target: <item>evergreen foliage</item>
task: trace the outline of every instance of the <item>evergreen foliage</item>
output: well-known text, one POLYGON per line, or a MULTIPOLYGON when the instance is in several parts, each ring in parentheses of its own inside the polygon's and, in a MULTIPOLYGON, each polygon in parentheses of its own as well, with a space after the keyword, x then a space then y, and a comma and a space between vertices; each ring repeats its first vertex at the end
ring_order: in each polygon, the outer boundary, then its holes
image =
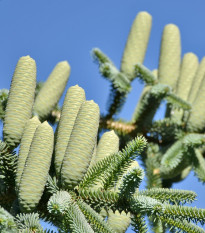
POLYGON ((148 231, 146 217, 148 217, 153 232, 164 232, 169 229, 173 232, 205 232, 197 223, 205 224, 205 210, 183 205, 191 203, 196 199, 196 193, 192 191, 169 189, 173 183, 185 179, 189 172, 193 169, 200 182, 205 182, 205 162, 204 158, 205 128, 205 118, 203 104, 204 85, 205 79, 204 58, 199 66, 197 56, 191 53, 186 54, 181 62, 180 57, 181 53, 180 34, 178 27, 172 24, 165 26, 162 37, 158 71, 151 71, 142 64, 145 56, 151 28, 151 16, 146 12, 140 12, 135 19, 129 35, 122 59, 120 71, 113 63, 100 49, 93 49, 93 57, 98 63, 100 72, 111 84, 111 91, 108 103, 108 113, 101 116, 98 105, 93 101, 86 100, 85 93, 83 89, 77 85, 69 88, 65 97, 62 109, 59 109, 58 102, 66 86, 70 72, 70 66, 66 61, 58 63, 45 83, 36 85, 36 70, 35 61, 28 56, 20 58, 14 73, 10 90, 0 90, 0 118, 4 123, 3 134, 4 138, 0 143, 0 232, 52 232, 48 230, 43 230, 40 224, 40 218, 49 221, 57 227, 59 232, 87 233, 91 232, 122 233, 130 226, 137 232, 143 233, 148 231), (131 83, 136 78, 143 80, 146 84, 136 108, 130 121, 119 120, 117 116, 131 89, 131 83), (153 120, 160 103, 165 100, 167 104, 166 117, 158 122, 153 120), (147 184, 145 191, 139 188, 145 174, 147 184), (53 124, 58 123, 55 135, 49 123, 53 124), (136 158, 140 159, 144 170, 136 163, 136 158), (20 142, 20 149, 17 156, 15 150, 20 142), (200 85, 200 90, 197 95, 197 89, 200 85))

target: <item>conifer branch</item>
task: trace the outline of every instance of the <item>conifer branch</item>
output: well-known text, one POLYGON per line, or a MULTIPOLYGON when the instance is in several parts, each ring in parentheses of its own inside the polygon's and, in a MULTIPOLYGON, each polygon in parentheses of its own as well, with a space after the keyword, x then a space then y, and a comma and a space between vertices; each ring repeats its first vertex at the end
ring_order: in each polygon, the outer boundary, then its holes
POLYGON ((81 211, 76 203, 71 199, 71 195, 68 192, 64 191, 59 191, 50 198, 48 204, 48 210, 57 220, 58 218, 60 228, 67 232, 68 230, 73 233, 85 232, 90 233, 90 232, 94 233, 94 232, 86 220, 85 217, 81 211))
POLYGON ((205 160, 203 156, 200 152, 199 150, 195 150, 195 155, 192 161, 193 161, 193 168, 195 173, 199 180, 203 182, 204 184, 205 180, 205 160))
POLYGON ((191 110, 191 104, 184 100, 179 97, 173 93, 169 93, 167 97, 166 98, 167 102, 174 108, 186 110, 189 111, 187 110, 191 110))
POLYGON ((9 90, 5 89, 1 89, 3 90, 0 90, 0 120, 3 120, 5 115, 6 105, 7 103, 9 90))
POLYGON ((111 88, 109 96, 107 103, 107 111, 106 118, 109 119, 110 119, 119 113, 123 106, 126 100, 127 94, 128 93, 122 93, 119 91, 115 89, 113 85, 111 85, 111 88))
POLYGON ((174 219, 176 218, 181 219, 185 219, 189 222, 190 221, 192 221, 196 223, 199 222, 202 224, 204 224, 205 222, 205 209, 202 209, 194 207, 181 206, 173 205, 164 205, 164 210, 162 213, 162 215, 167 217, 170 218, 174 219))
POLYGON ((92 53, 95 60, 98 61, 100 73, 102 74, 102 76, 110 80, 112 84, 109 98, 107 106, 108 112, 106 118, 110 119, 111 118, 120 111, 125 101, 127 93, 129 92, 131 88, 129 79, 127 78, 125 74, 121 73, 114 65, 110 59, 101 51, 98 49, 93 49, 92 53))
POLYGON ((114 233, 113 229, 107 224, 106 223, 102 217, 87 204, 81 200, 78 200, 77 203, 82 212, 85 216, 88 222, 96 233, 114 233))
POLYGON ((15 177, 17 161, 17 155, 13 152, 11 152, 8 146, 4 142, 0 141, 0 205, 7 209, 11 209, 9 207, 16 197, 15 192, 15 177))
POLYGON ((39 215, 36 213, 31 213, 27 214, 20 214, 16 216, 15 221, 17 226, 20 231, 21 232, 25 232, 23 233, 30 232, 36 232, 43 233, 43 229, 40 223, 39 215))
POLYGON ((147 85, 154 85, 158 83, 158 81, 154 74, 146 67, 143 65, 139 63, 138 62, 135 66, 135 76, 139 78, 144 81, 147 85))
POLYGON ((139 186, 144 176, 144 172, 141 168, 137 167, 132 167, 134 168, 128 169, 128 170, 122 177, 120 181, 119 188, 119 194, 122 198, 123 196, 129 199, 135 192, 138 187, 139 189, 139 186))
POLYGON ((171 142, 177 139, 177 137, 181 134, 182 134, 184 127, 185 126, 181 123, 172 119, 173 118, 165 118, 161 120, 154 121, 150 129, 150 132, 153 137, 158 138, 162 141, 162 143, 166 142, 171 142))
POLYGON ((94 61, 98 62, 99 64, 103 64, 108 63, 112 65, 113 65, 112 61, 108 58, 108 56, 103 53, 99 48, 95 48, 92 50, 92 54, 94 61))
POLYGON ((102 207, 103 208, 107 207, 115 211, 116 209, 121 210, 123 209, 122 206, 127 204, 120 202, 119 203, 120 198, 119 194, 117 192, 109 191, 102 191, 101 189, 97 190, 85 189, 79 189, 78 192, 79 195, 82 199, 83 200, 93 208, 99 211, 102 207))
POLYGON ((162 186, 162 179, 161 181, 159 166, 160 166, 159 159, 159 147, 157 144, 149 143, 148 144, 147 153, 147 157, 145 161, 146 177, 147 177, 146 184, 146 188, 150 189, 151 188, 161 188, 162 186))
POLYGON ((141 214, 137 213, 139 214, 133 215, 132 214, 131 220, 131 224, 134 231, 138 233, 147 233, 148 231, 146 224, 146 222, 144 218, 141 214))
POLYGON ((143 195, 148 196, 161 201, 163 202, 170 201, 171 203, 180 204, 190 203, 196 200, 196 193, 192 191, 181 190, 162 188, 153 188, 151 189, 143 190, 138 193, 141 195, 143 195))
POLYGON ((189 222, 185 220, 169 218, 161 216, 159 217, 161 221, 162 221, 167 224, 166 225, 170 226, 170 229, 173 229, 174 227, 175 232, 178 228, 179 229, 183 230, 183 232, 192 233, 204 233, 205 231, 201 228, 196 225, 189 222))
POLYGON ((53 177, 53 178, 49 175, 48 174, 47 184, 46 182, 46 187, 49 193, 51 194, 58 193, 56 192, 60 191, 58 185, 57 186, 57 181, 56 177, 53 177))
POLYGON ((0 207, 0 232, 5 233, 15 233, 17 232, 17 228, 16 224, 14 220, 14 217, 8 212, 4 209, 5 208, 0 207))
POLYGON ((187 167, 193 156, 195 156, 194 149, 199 147, 203 145, 204 143, 205 136, 201 134, 189 134, 184 137, 173 144, 167 151, 164 155, 161 161, 161 164, 160 171, 164 177, 168 175, 169 177, 178 175, 180 171, 187 167))
POLYGON ((162 100, 170 93, 171 89, 168 85, 161 84, 157 84, 147 89, 143 95, 140 102, 138 103, 137 108, 136 108, 132 118, 132 122, 136 124, 138 129, 138 130, 147 129, 150 127, 154 116, 162 100))
POLYGON ((100 65, 100 71, 101 75, 109 80, 113 85, 114 89, 118 90, 121 93, 128 93, 130 90, 131 89, 130 82, 127 78, 124 73, 119 72, 115 66, 109 63, 104 63, 100 65))
POLYGON ((101 180, 108 186, 111 185, 114 181, 121 176, 124 170, 139 154, 144 148, 146 144, 146 140, 142 137, 138 137, 136 138, 130 142, 128 144, 122 151, 120 151, 116 154, 111 155, 98 162, 88 170, 86 174, 83 179, 79 185, 80 188, 86 188, 92 186, 94 181, 101 180))
POLYGON ((132 214, 136 214, 141 213, 139 214, 145 215, 145 214, 149 216, 152 215, 156 215, 156 216, 160 213, 164 211, 164 207, 162 203, 155 199, 147 196, 136 194, 132 199, 129 203, 129 207, 131 211, 132 214))

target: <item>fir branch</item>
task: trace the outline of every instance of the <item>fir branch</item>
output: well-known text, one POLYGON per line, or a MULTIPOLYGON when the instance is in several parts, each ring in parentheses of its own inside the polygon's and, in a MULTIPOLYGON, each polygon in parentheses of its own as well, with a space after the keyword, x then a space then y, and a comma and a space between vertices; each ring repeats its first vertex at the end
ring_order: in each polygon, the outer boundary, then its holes
POLYGON ((107 108, 108 112, 106 116, 107 120, 111 118, 120 111, 122 107, 125 102, 127 94, 130 90, 131 88, 129 79, 127 78, 125 74, 121 73, 114 65, 110 59, 100 50, 96 48, 92 50, 92 52, 94 59, 94 60, 98 62, 100 71, 103 77, 104 77, 110 80, 112 84, 111 87, 110 95, 108 101, 107 108))
POLYGON ((20 214, 16 216, 15 221, 17 226, 20 231, 21 232, 25 232, 23 233, 30 232, 36 232, 43 233, 43 228, 42 228, 40 223, 39 216, 37 213, 30 213, 28 214, 20 214))
POLYGON ((183 139, 180 140, 176 141, 166 152, 163 156, 161 162, 161 164, 160 171, 163 177, 164 177, 168 176, 169 178, 174 175, 175 176, 177 176, 182 169, 182 166, 187 164, 185 162, 184 164, 183 158, 185 158, 183 149, 182 149, 184 145, 183 144, 183 139))
POLYGON ((6 143, 0 141, 0 179, 2 179, 8 187, 10 186, 14 187, 15 185, 15 175, 17 160, 17 156, 13 151, 12 153, 6 143))
POLYGON ((127 199, 131 198, 131 197, 139 186, 144 176, 144 172, 141 168, 137 167, 131 167, 133 168, 129 169, 128 170, 122 177, 119 184, 119 194, 121 197, 123 196, 127 198, 127 199))
POLYGON ((177 176, 182 170, 188 166, 190 162, 192 157, 196 155, 195 154, 194 149, 204 145, 205 141, 205 136, 201 134, 196 134, 192 133, 187 135, 173 144, 166 152, 163 157, 161 161, 161 162, 160 173, 161 171, 163 177, 169 176, 168 177, 170 178, 174 176, 177 176))
POLYGON ((57 186, 57 181, 56 177, 53 177, 53 178, 49 175, 48 174, 47 184, 46 182, 46 187, 49 193, 51 194, 58 193, 56 192, 60 191, 58 185, 57 186))
POLYGON ((111 88, 109 96, 107 103, 107 110, 108 112, 106 116, 107 119, 111 119, 111 118, 119 113, 123 106, 125 102, 127 97, 127 93, 123 92, 123 93, 115 89, 113 85, 111 85, 111 88))
POLYGON ((123 73, 119 72, 117 68, 113 65, 109 63, 104 63, 100 65, 100 71, 101 75, 109 80, 113 85, 114 89, 118 90, 121 93, 127 93, 129 92, 131 88, 129 79, 123 73))
POLYGON ((166 98, 167 102, 174 108, 181 109, 188 111, 191 110, 191 104, 184 100, 179 97, 173 93, 169 93, 167 97, 166 98))
POLYGON ((150 189, 151 188, 161 188, 162 186, 162 181, 160 176, 160 172, 159 168, 160 164, 158 160, 159 160, 159 147, 157 144, 149 143, 148 142, 147 151, 147 157, 145 161, 146 177, 147 178, 146 183, 146 188, 150 189))
POLYGON ((90 232, 94 233, 94 232, 86 220, 85 217, 81 211, 76 203, 72 200, 71 196, 68 192, 64 191, 59 191, 50 198, 48 204, 48 210, 59 222, 60 229, 64 230, 66 232, 68 231, 72 233, 79 233, 83 232, 90 233, 90 232))
POLYGON ((122 203, 118 200, 120 200, 119 194, 117 192, 109 191, 102 191, 101 189, 97 190, 81 189, 79 189, 78 192, 79 195, 82 199, 83 200, 93 208, 99 211, 101 208, 106 207, 111 209, 114 211, 117 209, 122 211, 124 204, 126 207, 126 204, 122 202, 122 203))
POLYGON ((13 152, 11 152, 8 146, 4 142, 0 141, 0 205, 7 209, 10 209, 11 202, 12 204, 16 197, 15 190, 15 177, 17 162, 17 155, 13 152))
POLYGON ((174 225, 175 231, 173 232, 176 232, 177 228, 183 230, 183 232, 192 233, 205 233, 205 231, 201 228, 196 225, 189 222, 185 220, 169 218, 161 216, 159 216, 160 220, 162 221, 171 227, 172 230, 174 225))
POLYGON ((202 209, 194 207, 181 206, 173 205, 164 205, 164 211, 160 214, 169 218, 175 219, 177 218, 182 220, 183 219, 187 220, 188 222, 191 221, 198 222, 198 221, 202 224, 204 224, 205 222, 205 209, 202 209))
POLYGON ((83 179, 79 185, 80 188, 86 188, 92 186, 94 182, 100 180, 104 180, 104 184, 109 185, 122 175, 123 170, 135 159, 144 148, 146 145, 146 141, 147 140, 142 137, 138 137, 136 138, 130 142, 128 144, 122 151, 120 151, 116 154, 111 155, 98 162, 88 170, 86 174, 83 179))
POLYGON ((171 142, 177 139, 178 135, 183 131, 181 130, 185 127, 180 122, 176 121, 171 118, 164 118, 164 119, 153 122, 152 127, 151 125, 150 131, 151 135, 156 138, 161 138, 159 139, 163 142, 162 143, 166 142, 166 143, 171 141, 171 142))
POLYGON ((149 216, 149 222, 152 228, 152 231, 155 232, 160 233, 164 233, 165 231, 164 227, 165 228, 162 222, 159 218, 157 218, 154 216, 149 216))
POLYGON ((105 55, 99 48, 95 48, 92 50, 92 54, 94 61, 98 62, 100 64, 108 63, 113 64, 111 60, 109 59, 107 55, 105 55))
POLYGON ((199 147, 204 145, 205 143, 205 135, 203 134, 191 133, 187 135, 186 135, 183 140, 184 145, 188 147, 195 148, 199 148, 199 147))
POLYGON ((96 233, 114 233, 114 232, 111 228, 97 212, 92 209, 89 205, 85 203, 81 200, 78 200, 77 203, 82 212, 85 216, 88 222, 96 233))
POLYGON ((182 190, 171 189, 163 188, 153 188, 151 189, 143 190, 138 193, 141 195, 143 195, 148 196, 161 201, 163 202, 170 201, 171 203, 180 204, 190 203, 196 200, 196 193, 192 191, 182 190))
POLYGON ((200 152, 199 150, 195 150, 195 157, 194 155, 192 162, 193 160, 193 167, 195 174, 198 178, 198 179, 204 183, 205 181, 205 160, 203 156, 200 152))
POLYGON ((130 210, 132 214, 137 214, 139 213, 143 215, 145 214, 149 216, 153 215, 158 216, 158 214, 164 211, 164 207, 162 203, 155 199, 147 196, 141 195, 140 196, 137 192, 131 200, 130 199, 129 206, 130 210))
POLYGON ((147 233, 148 231, 146 224, 146 222, 144 218, 141 214, 137 213, 139 214, 133 215, 132 214, 131 221, 132 228, 135 232, 140 233, 147 233))
POLYGON ((5 113, 6 107, 8 96, 9 90, 5 89, 1 89, 3 90, 0 90, 0 120, 4 120, 5 113))
POLYGON ((144 81, 147 85, 154 85, 158 83, 158 81, 154 74, 149 69, 143 65, 139 63, 138 62, 135 66, 135 76, 139 78, 144 81))
POLYGON ((148 129, 151 125, 154 116, 162 100, 171 92, 171 88, 167 85, 163 84, 157 84, 149 88, 144 92, 142 97, 135 110, 132 118, 132 122, 136 124, 138 129, 138 131, 140 131, 144 129, 148 130, 148 129))
POLYGON ((11 214, 4 209, 5 208, 0 207, 0 232, 3 233, 16 233, 17 231, 17 227, 15 223, 14 218, 11 214))
POLYGON ((112 62, 103 52, 98 49, 93 49, 92 53, 94 58, 94 60, 98 61, 99 65, 99 68, 101 75, 109 80, 110 80, 113 85, 114 89, 115 89, 122 93, 126 93, 130 91, 131 85, 130 87, 130 82, 126 75, 122 73, 116 68, 112 62))

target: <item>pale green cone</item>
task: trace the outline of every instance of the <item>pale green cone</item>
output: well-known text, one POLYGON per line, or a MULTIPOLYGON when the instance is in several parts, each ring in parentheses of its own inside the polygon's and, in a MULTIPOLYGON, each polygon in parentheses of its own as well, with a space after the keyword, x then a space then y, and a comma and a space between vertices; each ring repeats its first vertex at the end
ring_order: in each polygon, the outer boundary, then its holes
POLYGON ((161 43, 160 54, 158 72, 158 78, 160 83, 169 85, 175 90, 178 77, 179 77, 180 68, 181 56, 181 49, 180 32, 177 26, 173 24, 170 24, 166 25, 163 31, 161 43))
POLYGON ((152 22, 152 18, 150 14, 146 12, 140 12, 136 17, 132 25, 127 41, 121 62, 121 72, 125 73, 130 80, 133 80, 135 77, 134 65, 137 63, 143 63, 149 39, 151 28, 152 22))
POLYGON ((193 103, 197 95, 201 84, 205 73, 205 57, 202 58, 204 59, 202 59, 196 72, 196 74, 193 81, 191 90, 190 90, 188 98, 188 102, 193 103))
MULTIPOLYGON (((95 160, 97 149, 97 145, 95 144, 92 155, 91 160, 89 167, 89 169, 95 164, 95 160)), ((96 139, 96 141, 97 141, 97 140, 96 139)))
MULTIPOLYGON (((178 96, 184 100, 187 100, 189 95, 190 90, 191 90, 195 75, 199 64, 198 59, 196 55, 192 53, 186 53, 183 58, 181 66, 179 78, 177 83, 176 92, 177 96, 178 96)), ((177 110, 176 108, 174 111, 173 119, 174 118, 177 120, 182 118, 183 114, 183 110, 181 109, 177 110)))
POLYGON ((157 79, 158 77, 158 69, 154 69, 152 72, 157 79))
POLYGON ((35 100, 34 107, 34 113, 38 115, 40 119, 45 119, 58 102, 60 99, 66 86, 70 73, 70 66, 67 61, 62 61, 57 64, 39 92, 35 100))
POLYGON ((192 110, 190 116, 188 120, 188 127, 195 132, 200 132, 204 130, 205 128, 205 109, 204 105, 205 97, 205 75, 204 73, 204 77, 201 84, 196 97, 192 105, 192 110))
POLYGON ((109 210, 108 214, 108 218, 107 222, 116 233, 122 233, 126 232, 126 231, 129 226, 131 222, 130 215, 130 213, 128 213, 126 214, 123 210, 120 214, 119 211, 115 211, 115 213, 114 214, 112 210, 109 210))
POLYGON ((179 78, 177 84, 176 92, 177 96, 178 96, 184 100, 187 100, 188 98, 189 93, 192 86, 193 81, 199 64, 198 59, 196 55, 192 53, 186 53, 183 58, 182 61, 179 78))
POLYGON ((78 185, 84 176, 90 163, 93 151, 96 141, 97 134, 99 123, 99 106, 93 101, 87 101, 82 104, 75 122, 73 130, 70 137, 63 161, 61 171, 61 179, 63 187, 70 189, 78 185))
POLYGON ((6 109, 5 115, 3 132, 4 140, 8 145, 12 146, 16 146, 20 141, 26 123, 30 118, 32 114, 32 110, 36 85, 36 64, 34 60, 29 56, 25 56, 20 58, 16 66, 13 76, 9 93, 6 109))
POLYGON ((23 211, 28 212, 33 211, 37 205, 43 193, 44 189, 47 179, 50 166, 53 149, 54 136, 52 127, 46 122, 45 122, 40 125, 37 128, 34 135, 29 152, 23 172, 19 187, 19 201, 20 207, 23 211))
POLYGON ((99 162, 101 160, 110 155, 118 152, 119 150, 119 138, 115 133, 113 129, 112 131, 106 132, 103 134, 98 144, 95 159, 95 163, 99 162))
POLYGON ((29 151, 31 143, 33 139, 34 134, 37 128, 40 124, 40 122, 37 117, 36 115, 35 117, 34 117, 28 121, 27 122, 22 136, 19 153, 18 158, 16 176, 16 183, 17 189, 18 189, 23 171, 29 151))
POLYGON ((77 85, 69 88, 66 94, 63 105, 61 113, 60 122, 59 120, 57 136, 55 147, 55 167, 57 175, 59 175, 61 169, 62 163, 65 153, 70 137, 78 113, 81 106, 85 101, 85 93, 83 89, 77 85))
MULTIPOLYGON (((108 156, 118 152, 119 150, 119 138, 115 133, 113 129, 112 131, 106 132, 102 135, 97 146, 96 154, 93 163, 93 165, 100 161, 108 156)), ((102 186, 101 182, 96 182, 94 186, 93 185, 93 189, 97 189, 102 188, 102 186)))

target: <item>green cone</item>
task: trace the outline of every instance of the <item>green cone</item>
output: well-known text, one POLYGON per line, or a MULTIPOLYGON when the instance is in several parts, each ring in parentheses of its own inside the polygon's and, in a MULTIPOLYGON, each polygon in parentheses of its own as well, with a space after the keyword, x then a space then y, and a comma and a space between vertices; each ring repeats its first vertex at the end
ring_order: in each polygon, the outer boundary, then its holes
POLYGON ((107 222, 116 233, 122 233, 126 232, 126 231, 129 226, 131 222, 130 215, 130 213, 128 213, 126 214, 123 210, 120 214, 119 211, 115 211, 115 213, 111 210, 109 210, 108 218, 107 222))
POLYGON ((56 173, 59 175, 61 169, 62 163, 65 153, 70 137, 72 131, 80 108, 83 102, 85 102, 85 93, 83 89, 77 85, 76 86, 70 87, 68 90, 64 100, 63 107, 61 113, 60 122, 59 120, 57 136, 55 148, 55 163, 56 173))
POLYGON ((192 110, 190 116, 188 120, 188 128, 189 128, 195 132, 204 132, 205 126, 205 110, 204 106, 205 92, 205 74, 204 77, 202 81, 196 97, 192 105, 192 110))
POLYGON ((13 76, 9 93, 4 122, 4 126, 3 131, 4 141, 9 145, 14 147, 19 143, 26 123, 30 118, 32 113, 32 109, 36 84, 36 63, 30 56, 25 56, 20 58, 16 66, 13 76))
POLYGON ((188 102, 193 103, 196 97, 198 92, 204 76, 205 72, 205 57, 202 58, 204 59, 202 59, 198 68, 192 84, 192 87, 189 93, 188 102))
POLYGON ((80 109, 72 132, 70 138, 63 161, 61 172, 62 184, 64 188, 70 189, 76 186, 81 181, 83 177, 86 172, 91 160, 91 158, 96 141, 96 139, 99 123, 99 106, 92 101, 87 101, 82 104, 80 109))
MULTIPOLYGON (((177 96, 178 96, 184 100, 187 100, 189 95, 189 93, 192 87, 194 79, 199 63, 198 64, 198 59, 196 55, 192 53, 186 53, 183 58, 181 66, 179 78, 177 83, 176 92, 177 96)), ((172 115, 174 119, 179 120, 181 120, 182 117, 184 112, 182 109, 173 109, 174 115, 172 115)))
POLYGON ((114 130, 107 132, 103 134, 98 144, 95 158, 95 162, 98 162, 106 157, 110 155, 118 152, 119 150, 119 139, 117 135, 115 134, 114 130))
POLYGON ((23 171, 29 151, 34 135, 35 132, 37 128, 40 124, 40 122, 37 117, 36 115, 35 117, 34 117, 28 121, 25 127, 21 141, 19 153, 17 165, 16 178, 16 183, 17 189, 18 189, 23 171))
POLYGON ((23 172, 19 187, 19 202, 21 210, 25 212, 30 212, 34 210, 38 203, 43 193, 44 189, 47 179, 50 166, 53 149, 53 142, 54 138, 53 131, 52 127, 46 122, 45 122, 40 125, 37 128, 34 135, 29 152, 23 172))
POLYGON ((184 100, 187 100, 190 90, 191 89, 195 74, 197 70, 199 62, 198 63, 198 59, 196 55, 192 53, 186 53, 183 58, 181 66, 179 78, 177 84, 176 92, 177 96, 178 96, 184 100))
POLYGON ((180 36, 180 32, 177 26, 173 24, 169 24, 165 26, 162 37, 161 44, 160 54, 158 72, 158 78, 160 83, 170 85, 174 90, 176 87, 177 80, 179 76, 179 75, 181 59, 181 47, 180 36))
POLYGON ((140 12, 136 17, 134 21, 129 34, 124 52, 121 63, 121 72, 125 73, 130 80, 133 80, 135 77, 134 65, 137 63, 143 63, 149 39, 151 29, 152 19, 151 15, 149 13, 145 12, 140 12))
POLYGON ((66 86, 70 73, 70 67, 67 61, 62 61, 64 62, 59 62, 55 67, 40 91, 39 92, 35 100, 34 107, 34 113, 38 115, 41 120, 46 118, 58 102, 60 99, 66 86))

